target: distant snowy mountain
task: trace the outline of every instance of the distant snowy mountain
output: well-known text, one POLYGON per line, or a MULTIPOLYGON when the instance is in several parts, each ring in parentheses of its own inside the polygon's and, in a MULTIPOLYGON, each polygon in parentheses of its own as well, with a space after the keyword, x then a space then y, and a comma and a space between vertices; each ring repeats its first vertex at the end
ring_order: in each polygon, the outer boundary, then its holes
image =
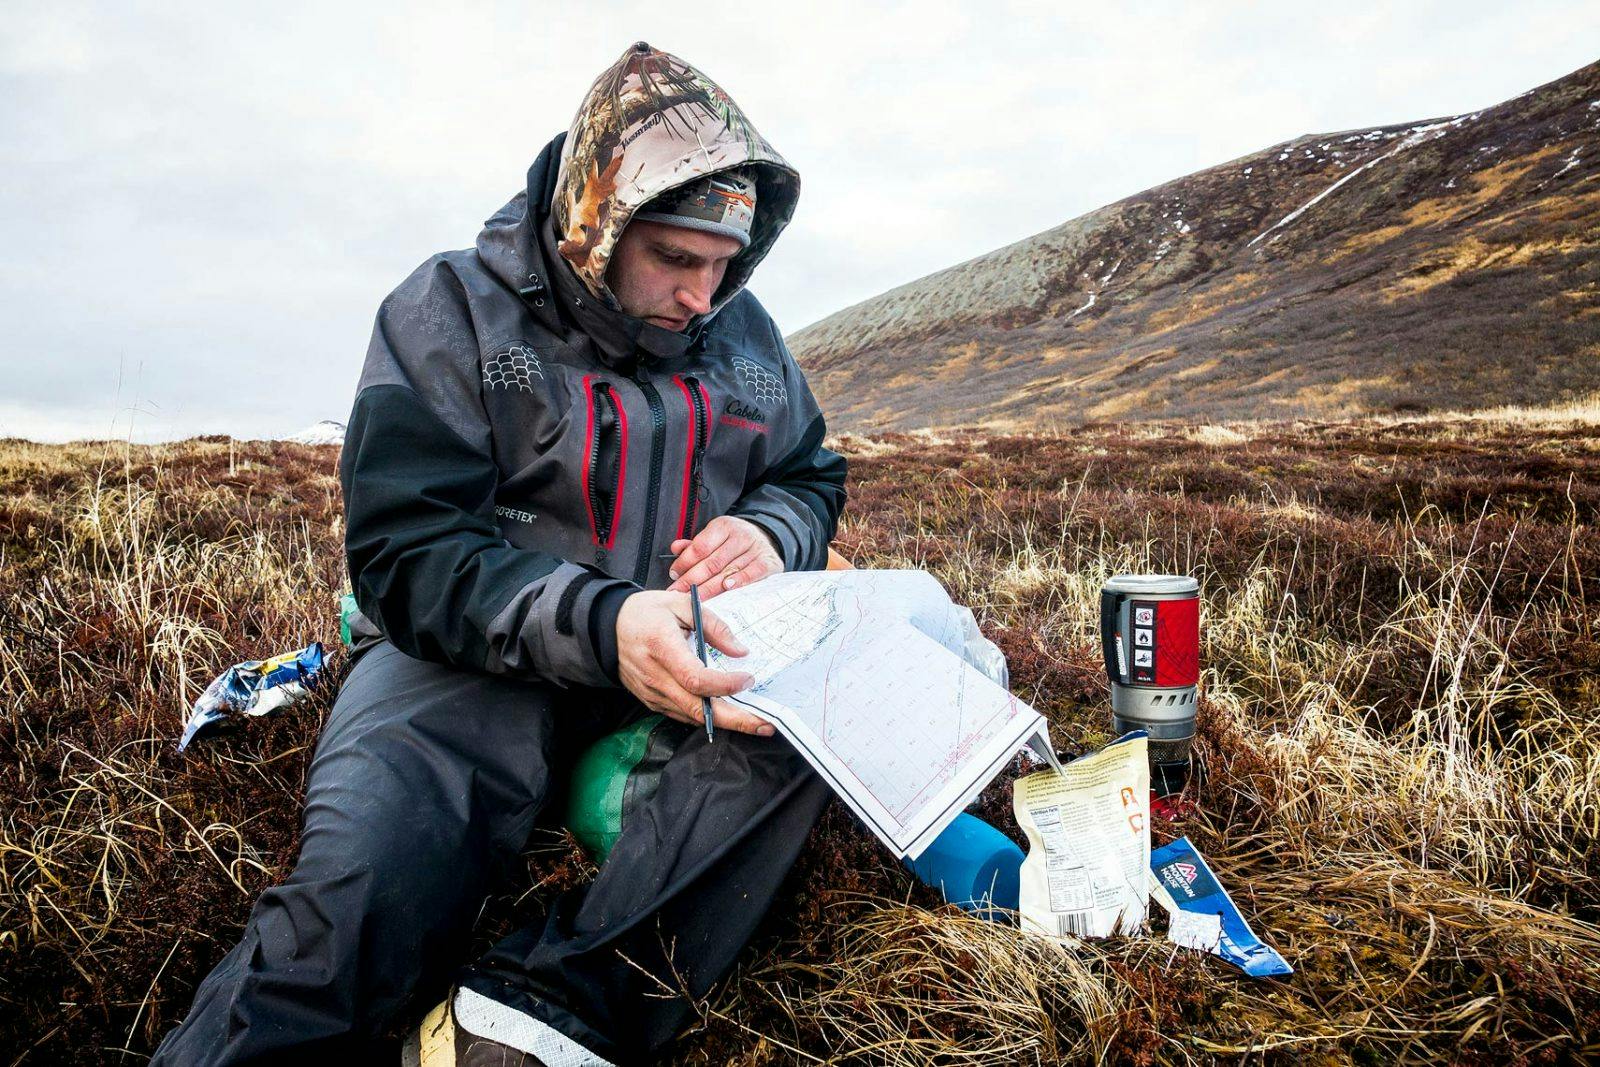
POLYGON ((284 440, 296 443, 316 445, 331 444, 342 444, 346 430, 345 423, 329 420, 323 420, 294 434, 287 436, 284 440))

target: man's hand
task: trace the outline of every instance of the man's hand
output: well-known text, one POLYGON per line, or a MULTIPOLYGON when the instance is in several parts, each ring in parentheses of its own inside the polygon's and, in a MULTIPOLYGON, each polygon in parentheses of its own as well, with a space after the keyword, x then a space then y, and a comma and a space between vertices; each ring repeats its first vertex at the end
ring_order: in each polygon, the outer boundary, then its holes
MULTIPOLYGON (((681 722, 704 724, 701 696, 726 697, 747 688, 753 680, 749 674, 718 671, 704 666, 690 650, 684 636, 692 630, 692 611, 688 594, 662 591, 632 593, 624 602, 616 622, 620 681, 630 692, 651 709, 681 722)), ((717 728, 771 737, 775 729, 761 718, 723 699, 712 699, 713 720, 717 728)), ((731 656, 743 656, 748 651, 735 639, 726 624, 709 611, 701 612, 706 643, 731 656)))
POLYGON ((686 592, 691 584, 699 585, 703 602, 729 589, 751 583, 784 570, 783 561, 769 537, 751 521, 731 516, 720 516, 711 520, 693 540, 677 539, 668 547, 677 557, 669 572, 674 579, 668 590, 674 592, 686 592))

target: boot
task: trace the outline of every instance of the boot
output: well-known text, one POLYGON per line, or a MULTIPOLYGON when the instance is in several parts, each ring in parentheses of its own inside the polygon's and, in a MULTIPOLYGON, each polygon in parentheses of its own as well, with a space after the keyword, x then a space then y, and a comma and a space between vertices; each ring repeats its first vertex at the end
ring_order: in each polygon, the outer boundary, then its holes
POLYGON ((467 989, 454 988, 446 999, 429 1012, 417 1029, 408 1036, 402 1047, 402 1067, 613 1067, 609 1063, 543 1023, 467 989), (523 1049, 536 1048, 549 1059, 523 1049))

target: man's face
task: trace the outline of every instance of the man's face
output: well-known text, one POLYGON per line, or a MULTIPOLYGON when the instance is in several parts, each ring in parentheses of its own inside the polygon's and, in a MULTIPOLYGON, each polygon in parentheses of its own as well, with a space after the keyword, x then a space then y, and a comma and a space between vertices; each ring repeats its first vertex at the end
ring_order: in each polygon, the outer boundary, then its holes
POLYGON ((743 249, 734 238, 648 220, 634 220, 625 227, 607 269, 606 282, 626 313, 672 331, 683 331, 692 316, 707 313, 732 257, 743 249))

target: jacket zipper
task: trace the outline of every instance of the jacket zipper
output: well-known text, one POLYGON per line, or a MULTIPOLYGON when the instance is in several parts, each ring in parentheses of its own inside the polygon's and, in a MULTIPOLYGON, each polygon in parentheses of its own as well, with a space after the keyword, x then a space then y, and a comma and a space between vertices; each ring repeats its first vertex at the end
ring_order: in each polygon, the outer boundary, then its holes
POLYGON ((650 573, 664 458, 664 409, 660 395, 641 366, 635 369, 634 380, 644 394, 650 409, 652 422, 651 457, 650 476, 647 495, 645 520, 640 532, 640 543, 634 578, 635 583, 645 587, 650 573))
POLYGON ((678 537, 683 539, 693 538, 697 520, 703 458, 710 437, 709 399, 703 387, 695 377, 687 376, 674 378, 684 395, 690 416, 684 475, 683 499, 678 526, 678 537))
POLYGON ((625 484, 628 439, 626 413, 610 383, 587 376, 583 379, 588 411, 588 448, 583 473, 583 487, 594 544, 603 550, 610 550, 614 545, 625 484), (615 470, 608 501, 604 494, 604 470, 601 463, 609 454, 615 457, 615 470), (609 435, 604 420, 608 413, 610 418, 609 435), (615 441, 613 447, 607 448, 608 435, 615 441))

